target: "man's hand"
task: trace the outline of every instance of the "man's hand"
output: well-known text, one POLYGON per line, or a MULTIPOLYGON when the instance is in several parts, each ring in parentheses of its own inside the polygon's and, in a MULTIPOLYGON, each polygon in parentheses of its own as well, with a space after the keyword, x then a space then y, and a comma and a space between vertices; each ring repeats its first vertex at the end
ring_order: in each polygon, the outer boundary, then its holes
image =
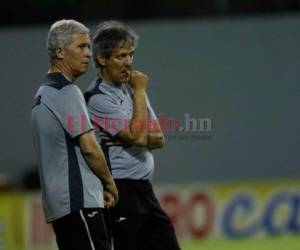
POLYGON ((105 204, 110 204, 108 205, 114 206, 116 205, 119 199, 118 191, 114 181, 112 181, 112 182, 105 185, 104 188, 104 196, 105 204))
POLYGON ((146 90, 148 83, 149 79, 147 75, 141 72, 137 71, 132 71, 130 75, 129 85, 133 88, 134 92, 135 90, 139 90, 146 91, 146 90))
POLYGON ((106 191, 105 190, 103 194, 104 200, 104 207, 107 208, 111 208, 115 206, 116 205, 115 200, 113 196, 110 192, 106 191))
POLYGON ((122 142, 115 137, 111 137, 108 133, 101 131, 99 134, 101 139, 107 147, 114 146, 128 146, 128 144, 124 142, 122 142))

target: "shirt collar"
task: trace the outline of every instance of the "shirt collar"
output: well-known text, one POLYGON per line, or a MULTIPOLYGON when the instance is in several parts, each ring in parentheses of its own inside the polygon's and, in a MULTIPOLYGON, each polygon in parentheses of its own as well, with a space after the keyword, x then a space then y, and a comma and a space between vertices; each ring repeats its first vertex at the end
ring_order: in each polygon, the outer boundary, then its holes
POLYGON ((74 83, 69 80, 60 72, 52 72, 54 73, 49 73, 44 77, 43 81, 44 85, 55 85, 57 87, 61 88, 65 86, 74 83))

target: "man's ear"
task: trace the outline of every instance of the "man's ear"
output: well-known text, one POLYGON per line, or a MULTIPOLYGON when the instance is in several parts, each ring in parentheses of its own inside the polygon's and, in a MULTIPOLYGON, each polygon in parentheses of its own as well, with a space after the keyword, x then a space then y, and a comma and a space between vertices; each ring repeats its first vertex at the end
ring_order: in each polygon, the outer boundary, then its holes
POLYGON ((105 57, 102 53, 97 55, 97 60, 99 64, 103 67, 106 65, 106 58, 105 57))
POLYGON ((64 50, 61 48, 57 48, 56 51, 56 57, 58 60, 62 60, 64 57, 64 50))

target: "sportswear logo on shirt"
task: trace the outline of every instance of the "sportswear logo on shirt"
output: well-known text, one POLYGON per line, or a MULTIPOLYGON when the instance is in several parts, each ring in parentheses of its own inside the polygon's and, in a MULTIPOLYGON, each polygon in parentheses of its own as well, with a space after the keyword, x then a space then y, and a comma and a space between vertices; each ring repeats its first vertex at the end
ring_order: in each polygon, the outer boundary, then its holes
POLYGON ((89 212, 88 217, 92 218, 93 217, 97 214, 98 214, 98 211, 94 211, 90 213, 89 212))
POLYGON ((127 218, 123 217, 119 217, 119 218, 115 220, 115 222, 120 223, 122 221, 127 220, 127 218))

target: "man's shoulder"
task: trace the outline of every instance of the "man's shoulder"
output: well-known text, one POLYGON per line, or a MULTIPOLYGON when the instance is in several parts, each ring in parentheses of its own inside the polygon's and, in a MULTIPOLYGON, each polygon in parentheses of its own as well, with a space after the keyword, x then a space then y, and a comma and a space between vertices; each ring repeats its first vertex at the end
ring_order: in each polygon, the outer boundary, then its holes
POLYGON ((43 78, 41 82, 41 86, 46 86, 57 90, 58 91, 68 86, 76 86, 72 82, 67 79, 66 78, 61 72, 56 72, 52 73, 49 73, 43 78))
POLYGON ((90 103, 88 102, 92 99, 91 98, 97 95, 103 94, 103 93, 99 88, 99 86, 101 82, 98 81, 100 80, 96 80, 94 81, 93 81, 84 93, 84 96, 86 103, 90 103))
POLYGON ((88 104, 104 105, 108 103, 112 103, 116 102, 115 99, 116 99, 114 95, 108 90, 106 88, 102 82, 102 81, 100 78, 92 83, 84 93, 84 97, 87 104, 90 105, 88 104))
POLYGON ((82 95, 82 92, 78 86, 74 84, 71 84, 63 86, 60 90, 61 93, 79 94, 82 95))

